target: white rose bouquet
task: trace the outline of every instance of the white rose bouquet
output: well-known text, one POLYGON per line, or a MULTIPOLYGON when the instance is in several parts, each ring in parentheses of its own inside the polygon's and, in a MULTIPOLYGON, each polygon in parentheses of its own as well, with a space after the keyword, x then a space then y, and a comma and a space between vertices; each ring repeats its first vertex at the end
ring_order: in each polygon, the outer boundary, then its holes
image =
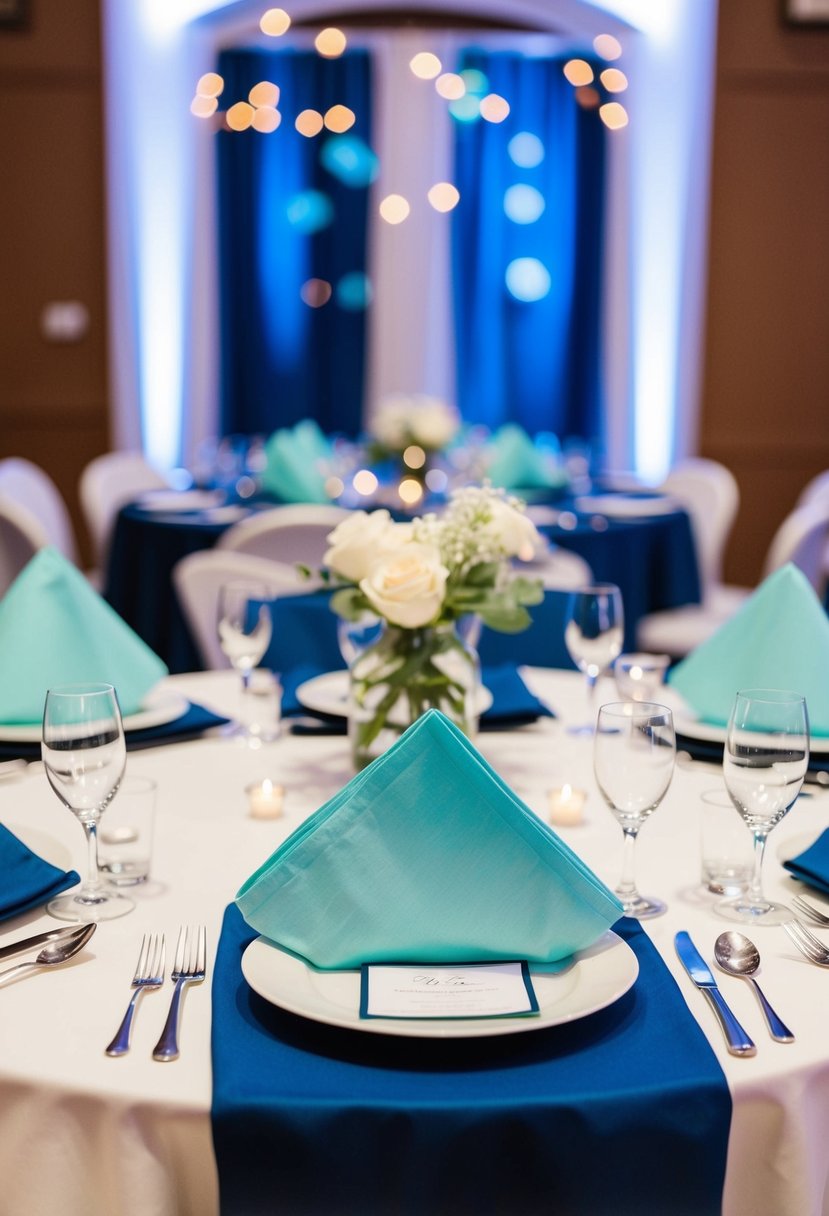
POLYGON ((439 708, 470 734, 477 716, 476 659, 454 628, 461 619, 475 617, 499 632, 520 632, 532 623, 527 608, 544 598, 541 583, 515 573, 510 559, 531 556, 540 540, 521 503, 486 485, 455 491, 443 515, 426 515, 404 524, 394 523, 387 510, 354 513, 331 533, 323 564, 335 578, 349 583, 335 591, 330 604, 346 620, 357 620, 371 612, 387 625, 380 640, 358 657, 352 667, 352 743, 359 768, 395 736, 430 707, 439 708))
POLYGON ((407 395, 396 394, 383 399, 370 425, 371 438, 370 455, 379 460, 390 455, 399 456, 411 445, 419 446, 428 454, 441 451, 454 439, 460 428, 460 419, 456 410, 442 399, 420 394, 407 395))

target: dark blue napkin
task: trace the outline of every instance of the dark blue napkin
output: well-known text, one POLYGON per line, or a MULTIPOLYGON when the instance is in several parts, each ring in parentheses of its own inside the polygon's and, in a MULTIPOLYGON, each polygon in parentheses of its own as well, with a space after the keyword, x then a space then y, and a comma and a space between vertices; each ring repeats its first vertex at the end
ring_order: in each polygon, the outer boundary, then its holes
MULTIPOLYGON (((695 739, 678 732, 676 738, 677 750, 685 752, 693 759, 718 764, 722 763, 724 746, 722 741, 695 739)), ((809 759, 808 773, 829 772, 829 752, 819 753, 811 752, 809 759)))
MULTIPOLYGON (((164 744, 182 742, 197 738, 210 728, 226 724, 229 720, 196 703, 190 703, 185 713, 172 721, 143 729, 125 731, 127 752, 164 744)), ((8 742, 0 743, 0 761, 19 758, 38 761, 41 757, 41 742, 8 742)))
POLYGON ((50 899, 80 882, 80 876, 74 871, 66 872, 52 865, 34 853, 15 835, 0 823, 0 919, 6 919, 47 903, 50 899))
POLYGON ((226 912, 213 977, 212 1063, 213 1077, 212 1122, 223 1216, 270 1216, 275 1202, 292 1216, 446 1216, 552 1216, 665 1216, 714 1216, 720 1212, 732 1103, 721 1068, 664 963, 638 923, 624 919, 614 927, 637 954, 641 973, 632 990, 609 1008, 567 1025, 498 1038, 443 1041, 376 1036, 315 1023, 278 1009, 249 989, 241 975, 239 959, 254 935, 233 905, 226 912))
POLYGON ((824 893, 829 894, 829 828, 809 847, 796 857, 784 862, 784 867, 795 877, 824 893))

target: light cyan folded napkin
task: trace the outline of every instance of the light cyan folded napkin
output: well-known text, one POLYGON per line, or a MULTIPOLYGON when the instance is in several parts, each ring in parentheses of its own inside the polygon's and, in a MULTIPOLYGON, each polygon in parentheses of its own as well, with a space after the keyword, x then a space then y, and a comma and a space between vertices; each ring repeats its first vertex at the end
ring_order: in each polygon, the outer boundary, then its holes
POLYGON ((325 503, 330 500, 325 491, 325 476, 321 467, 330 457, 332 445, 314 420, 306 418, 290 429, 286 428, 278 430, 270 437, 265 446, 266 465, 262 475, 262 487, 287 503, 325 503))
POLYGON ((449 962, 506 959, 554 962, 590 945, 623 914, 618 900, 544 822, 517 798, 458 729, 434 709, 416 721, 397 742, 300 826, 243 886, 235 899, 247 923, 261 934, 324 969, 355 967, 364 962, 396 961, 449 962))
POLYGON ((497 431, 490 442, 487 476, 493 485, 507 489, 553 488, 563 486, 567 480, 565 472, 551 466, 542 452, 538 450, 525 430, 517 424, 506 424, 497 431))
POLYGON ((111 608, 76 567, 51 546, 40 550, 19 574, 0 602, 0 722, 7 724, 32 724, 41 722, 47 688, 59 684, 98 681, 114 685, 124 715, 138 711, 147 692, 168 673, 166 665, 111 608))
POLYGON ((748 688, 794 689, 806 698, 812 734, 829 735, 829 620, 809 581, 798 568, 789 563, 767 578, 739 609, 737 613, 669 673, 668 680, 704 722, 726 726, 736 692, 748 688))

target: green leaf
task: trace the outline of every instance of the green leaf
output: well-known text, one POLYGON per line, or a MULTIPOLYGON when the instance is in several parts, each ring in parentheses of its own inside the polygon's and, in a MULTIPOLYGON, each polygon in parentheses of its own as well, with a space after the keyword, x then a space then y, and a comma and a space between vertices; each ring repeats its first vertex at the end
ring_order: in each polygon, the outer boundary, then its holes
POLYGON ((330 608, 343 619, 355 621, 370 607, 364 594, 357 587, 345 587, 332 594, 330 602, 330 608))

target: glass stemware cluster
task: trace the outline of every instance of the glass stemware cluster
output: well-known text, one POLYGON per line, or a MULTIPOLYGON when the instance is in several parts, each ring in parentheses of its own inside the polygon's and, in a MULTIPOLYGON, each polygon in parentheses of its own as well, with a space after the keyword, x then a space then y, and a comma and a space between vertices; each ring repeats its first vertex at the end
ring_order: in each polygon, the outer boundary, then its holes
POLYGON ((617 585, 607 583, 599 583, 573 591, 568 599, 564 636, 565 645, 570 657, 586 679, 589 721, 583 725, 567 728, 573 734, 592 735, 595 729, 593 710, 595 685, 598 679, 621 653, 624 633, 624 618, 621 592, 617 585))

